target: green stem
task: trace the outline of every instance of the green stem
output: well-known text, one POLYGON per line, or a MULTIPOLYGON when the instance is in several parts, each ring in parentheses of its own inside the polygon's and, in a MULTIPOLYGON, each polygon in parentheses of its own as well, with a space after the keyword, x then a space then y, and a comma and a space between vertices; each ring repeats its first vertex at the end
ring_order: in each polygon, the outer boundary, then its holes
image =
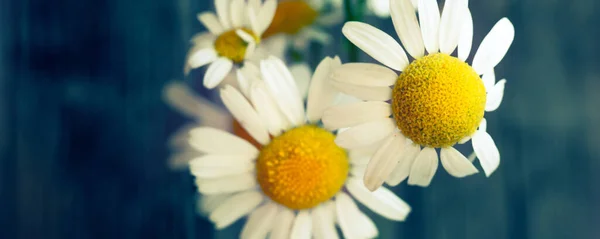
MULTIPOLYGON (((362 21, 364 13, 365 6, 366 0, 344 0, 344 7, 346 18, 346 22, 351 21, 362 21)), ((353 44, 346 39, 346 49, 348 53, 348 60, 351 62, 357 62, 359 57, 359 49, 353 44)))

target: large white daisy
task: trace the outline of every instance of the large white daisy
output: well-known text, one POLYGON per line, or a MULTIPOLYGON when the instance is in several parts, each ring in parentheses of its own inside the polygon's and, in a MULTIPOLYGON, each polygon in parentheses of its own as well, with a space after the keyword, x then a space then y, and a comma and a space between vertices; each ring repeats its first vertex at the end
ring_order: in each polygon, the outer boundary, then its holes
POLYGON ((436 0, 421 0, 418 4, 418 19, 410 0, 390 0, 390 6, 393 23, 404 49, 389 35, 370 25, 358 22, 347 22, 343 28, 343 34, 353 43, 380 63, 401 73, 396 72, 378 64, 352 63, 343 65, 332 74, 332 82, 343 92, 353 95, 367 101, 351 105, 334 107, 325 114, 323 121, 328 128, 333 129, 351 127, 338 135, 336 142, 341 146, 349 149, 379 142, 380 148, 370 161, 364 178, 366 186, 372 191, 382 185, 386 179, 389 185, 395 185, 407 178, 410 185, 429 186, 438 166, 438 154, 435 148, 440 148, 440 159, 447 172, 456 177, 464 177, 478 172, 471 162, 452 146, 458 143, 463 143, 471 139, 474 150, 487 177, 499 167, 500 154, 492 138, 485 130, 484 113, 497 109, 502 99, 505 81, 495 83, 493 69, 506 54, 514 38, 514 27, 508 19, 502 18, 483 40, 470 65, 465 62, 470 53, 473 34, 473 24, 467 0, 447 0, 441 15, 436 0), (404 51, 414 58, 411 62, 404 51), (458 47, 457 56, 451 55, 458 47))
POLYGON ((277 0, 265 0, 263 4, 261 0, 215 0, 214 3, 216 10, 216 14, 212 12, 205 12, 198 14, 198 20, 206 27, 209 32, 197 34, 192 40, 193 45, 188 54, 185 71, 210 64, 204 76, 204 87, 211 89, 220 84, 223 80, 232 70, 237 65, 242 65, 245 61, 254 57, 260 57, 260 44, 263 34, 270 24, 275 12, 277 5, 277 0))
POLYGON ((241 238, 289 238, 338 238, 336 224, 340 228, 345 238, 374 238, 379 234, 373 222, 359 210, 354 200, 362 203, 373 211, 391 220, 404 221, 411 208, 389 190, 383 187, 373 192, 364 187, 362 176, 369 158, 356 151, 347 152, 334 143, 334 134, 318 126, 324 109, 331 104, 338 93, 328 84, 327 79, 332 69, 340 65, 339 59, 327 58, 320 63, 312 78, 306 110, 292 75, 283 62, 274 57, 260 63, 260 70, 263 81, 254 82, 250 90, 250 102, 234 87, 227 85, 221 90, 221 98, 234 117, 261 146, 257 148, 243 139, 221 130, 207 127, 201 127, 190 130, 189 144, 204 155, 190 161, 190 172, 195 176, 198 189, 203 196, 203 208, 217 229, 221 229, 246 216, 247 221, 241 233, 241 238))
POLYGON ((264 34, 264 38, 277 35, 284 35, 293 46, 298 49, 304 49, 310 42, 314 41, 323 44, 329 44, 331 41, 331 36, 323 28, 332 26, 341 23, 344 18, 341 0, 328 1, 322 0, 280 0, 274 17, 271 24, 264 34))

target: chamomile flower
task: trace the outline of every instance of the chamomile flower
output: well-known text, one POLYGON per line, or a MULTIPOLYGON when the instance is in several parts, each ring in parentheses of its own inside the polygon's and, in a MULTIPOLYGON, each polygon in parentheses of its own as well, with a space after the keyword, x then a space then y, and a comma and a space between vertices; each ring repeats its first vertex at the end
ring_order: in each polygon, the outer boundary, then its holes
POLYGON ((395 185, 407 178, 410 185, 429 186, 439 164, 436 149, 441 149, 440 158, 443 166, 451 176, 464 177, 478 172, 474 165, 452 146, 471 140, 473 148, 488 178, 499 166, 500 154, 492 138, 486 131, 484 113, 494 110, 500 105, 505 80, 494 84, 493 68, 499 63, 509 49, 514 37, 514 27, 508 19, 502 18, 483 40, 470 65, 465 62, 470 53, 473 34, 473 24, 467 0, 447 0, 441 17, 436 0, 420 0, 418 6, 419 16, 418 21, 410 0, 391 0, 390 5, 392 19, 398 35, 406 50, 414 59, 411 63, 403 49, 391 36, 376 28, 361 22, 347 22, 343 28, 344 35, 353 43, 385 66, 401 72, 398 76, 394 71, 378 64, 352 63, 343 65, 332 74, 332 83, 344 92, 367 101, 348 106, 333 107, 325 115, 323 121, 328 128, 333 129, 351 127, 338 135, 336 142, 344 148, 354 148, 379 142, 380 148, 370 161, 364 178, 366 186, 372 191, 382 185, 386 179, 389 185, 395 185), (451 55, 458 46, 458 57, 451 55))
POLYGON ((361 178, 369 159, 354 151, 348 152, 334 144, 335 135, 317 125, 325 108, 330 105, 338 93, 330 86, 326 80, 332 69, 340 65, 339 59, 327 58, 321 62, 312 78, 306 111, 304 107, 304 102, 287 67, 278 58, 270 58, 261 62, 260 68, 263 81, 254 82, 250 88, 250 102, 236 88, 226 85, 221 91, 221 98, 231 113, 261 146, 257 148, 245 140, 222 130, 206 127, 199 127, 190 131, 189 144, 204 155, 189 162, 191 173, 195 176, 198 189, 203 196, 202 209, 219 230, 244 217, 248 217, 240 238, 264 238, 268 235, 273 238, 338 238, 336 224, 340 227, 345 238, 374 238, 379 234, 373 222, 357 206, 355 199, 373 211, 391 220, 403 221, 410 211, 410 207, 389 190, 383 187, 372 193, 365 187, 361 178))
POLYGON ((189 52, 186 62, 186 72, 192 69, 204 66, 210 64, 204 76, 204 87, 211 89, 219 85, 228 74, 234 69, 236 65, 241 65, 246 61, 258 55, 263 34, 270 24, 273 18, 277 4, 277 0, 265 0, 264 4, 261 0, 215 0, 214 3, 216 10, 216 14, 212 12, 205 12, 198 14, 198 20, 208 29, 209 33, 200 33, 192 39, 193 46, 189 52))
POLYGON ((332 26, 340 23, 344 17, 341 0, 328 1, 324 0, 281 0, 278 5, 272 22, 268 29, 264 33, 263 37, 268 38, 272 36, 284 34, 290 40, 295 48, 304 49, 311 41, 315 41, 325 45, 331 42, 331 36, 323 28, 332 26))

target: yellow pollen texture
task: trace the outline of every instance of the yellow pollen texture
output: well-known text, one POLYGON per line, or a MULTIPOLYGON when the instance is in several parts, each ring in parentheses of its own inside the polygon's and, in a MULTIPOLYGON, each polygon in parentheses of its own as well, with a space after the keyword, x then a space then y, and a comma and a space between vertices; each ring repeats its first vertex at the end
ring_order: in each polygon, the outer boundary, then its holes
POLYGON ((298 0, 293 0, 289 1, 283 1, 278 4, 274 17, 270 26, 265 32, 262 37, 266 38, 281 33, 292 35, 300 31, 303 27, 311 25, 315 21, 318 16, 318 12, 315 10, 308 4, 304 1, 298 0))
MULTIPOLYGON (((231 60, 236 63, 240 63, 243 62, 248 44, 241 38, 236 34, 236 29, 232 29, 234 30, 227 31, 218 36, 214 43, 214 47, 217 52, 220 56, 225 57, 231 60)), ((260 39, 256 34, 250 30, 245 28, 240 28, 245 32, 253 36, 256 42, 259 43, 260 39)))
POLYGON ((406 136, 419 145, 436 148, 452 146, 465 137, 474 133, 483 117, 486 100, 486 92, 481 79, 472 67, 457 58, 441 53, 436 53, 413 61, 400 75, 393 90, 392 103, 393 113, 398 127, 406 136))
POLYGON ((335 144, 333 134, 321 128, 311 125, 307 125, 292 129, 275 138, 262 149, 256 163, 257 179, 263 192, 274 201, 291 209, 297 210, 312 208, 330 199, 338 193, 346 181, 349 169, 347 153, 335 144))

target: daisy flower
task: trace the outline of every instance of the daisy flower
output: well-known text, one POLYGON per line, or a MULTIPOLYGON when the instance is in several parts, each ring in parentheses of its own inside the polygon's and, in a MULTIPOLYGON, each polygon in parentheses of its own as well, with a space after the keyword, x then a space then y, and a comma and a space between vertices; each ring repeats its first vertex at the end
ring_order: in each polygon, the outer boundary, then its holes
POLYGON ((310 41, 315 41, 323 44, 327 44, 331 41, 331 37, 327 32, 323 30, 323 27, 330 27, 340 23, 344 17, 341 0, 328 1, 324 0, 281 0, 278 5, 273 19, 271 24, 262 37, 267 38, 276 35, 284 34, 289 37, 294 47, 302 49, 306 47, 310 41))
POLYGON ((338 238, 336 225, 340 227, 345 238, 374 238, 379 234, 372 220, 359 210, 355 200, 360 202, 373 211, 391 220, 404 221, 411 208, 389 190, 383 187, 373 192, 365 188, 361 178, 368 159, 355 151, 348 153, 334 143, 335 135, 317 125, 324 110, 337 95, 326 80, 332 69, 340 65, 339 59, 327 58, 320 63, 312 78, 306 109, 291 74, 283 62, 274 57, 261 62, 260 68, 263 81, 252 84, 250 102, 236 88, 226 85, 221 90, 221 98, 233 116, 262 147, 257 148, 243 139, 221 130, 207 127, 200 127, 190 131, 189 144, 204 155, 190 161, 190 172, 195 176, 198 189, 203 196, 203 211, 207 213, 217 229, 221 229, 244 217, 248 217, 240 237, 245 238, 293 238, 338 238))
POLYGON ((378 142, 381 146, 369 163, 364 179, 367 187, 373 191, 388 180, 388 184, 395 185, 407 178, 410 185, 429 186, 439 164, 436 149, 440 149, 440 159, 443 166, 451 176, 464 177, 478 172, 471 162, 452 146, 471 140, 474 151, 487 177, 496 170, 500 162, 500 154, 492 138, 485 130, 484 112, 495 110, 500 104, 505 80, 495 84, 490 79, 493 75, 493 69, 506 54, 514 38, 514 27, 507 18, 500 19, 483 40, 470 65, 465 62, 470 53, 473 34, 473 24, 467 0, 447 0, 441 15, 436 0, 420 0, 418 4, 418 20, 410 0, 390 0, 390 6, 393 23, 404 49, 389 35, 370 25, 358 22, 347 22, 343 28, 343 33, 350 41, 372 57, 390 69, 377 64, 353 63, 343 65, 332 74, 332 82, 343 92, 367 101, 347 106, 334 107, 327 112, 323 120, 326 126, 331 129, 351 127, 337 136, 336 143, 345 148, 353 148, 378 142), (403 49, 414 58, 411 62, 403 49), (450 55, 458 48, 456 56, 450 55), (402 71, 399 75, 391 69, 402 71))
POLYGON ((234 69, 235 65, 243 65, 244 62, 250 59, 257 54, 263 34, 272 21, 277 4, 277 0, 266 0, 263 4, 261 0, 215 0, 214 3, 216 10, 216 14, 212 12, 205 12, 198 14, 198 20, 208 29, 209 33, 200 33, 192 39, 193 46, 188 54, 185 72, 209 64, 208 68, 205 73, 203 82, 205 87, 211 89, 219 85, 228 74, 234 69))

